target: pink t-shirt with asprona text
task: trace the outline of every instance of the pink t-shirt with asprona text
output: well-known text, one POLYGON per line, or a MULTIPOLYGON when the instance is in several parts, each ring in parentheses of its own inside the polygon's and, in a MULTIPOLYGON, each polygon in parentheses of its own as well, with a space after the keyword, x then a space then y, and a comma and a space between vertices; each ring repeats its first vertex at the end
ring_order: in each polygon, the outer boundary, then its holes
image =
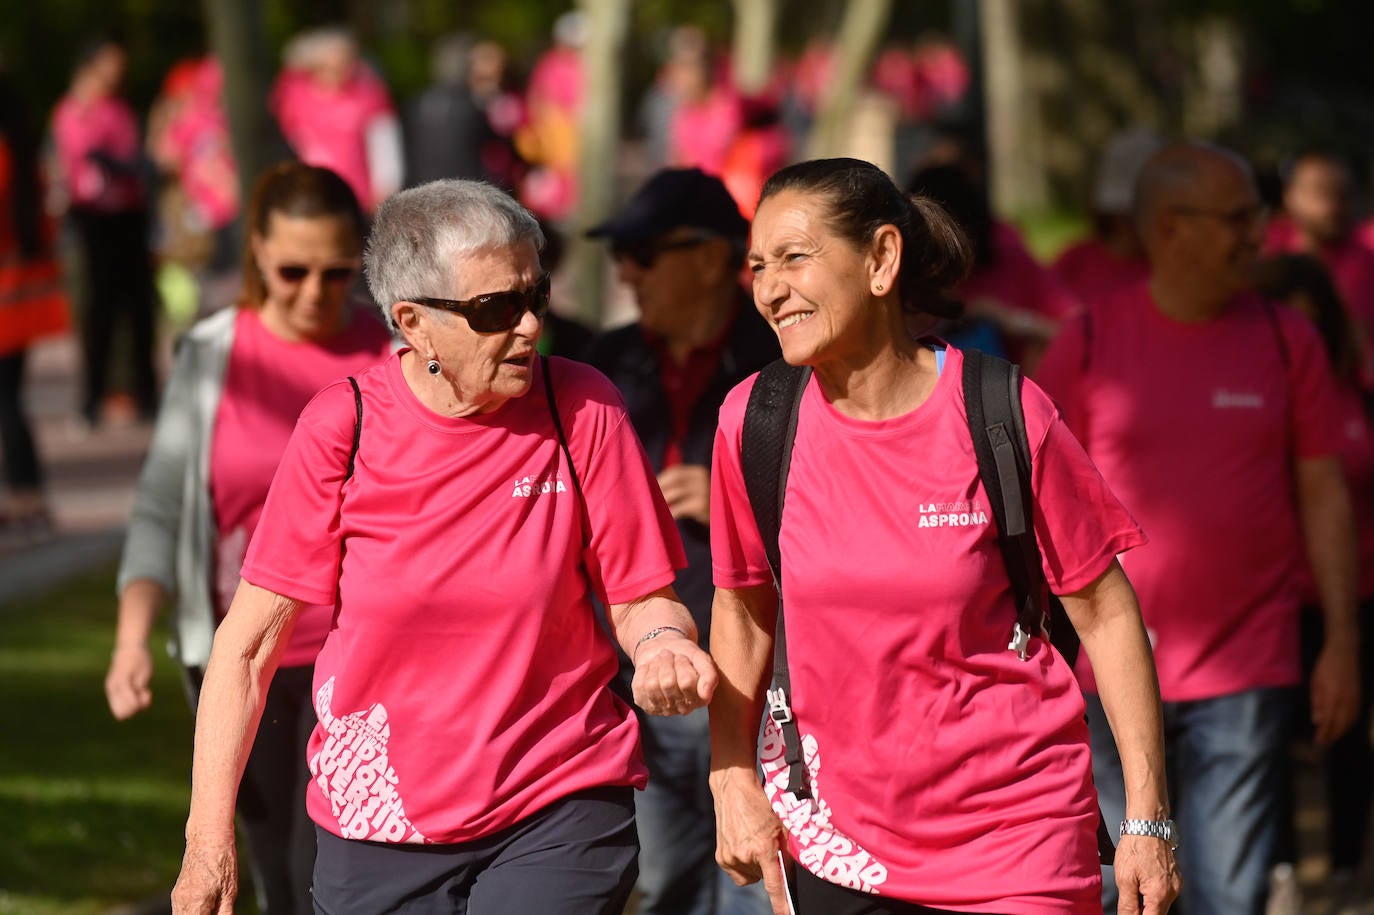
MULTIPOLYGON (((814 376, 803 396, 786 493, 780 540, 793 703, 818 806, 795 803, 787 793, 781 736, 770 720, 760 750, 770 800, 789 831, 790 851, 801 866, 832 883, 950 911, 1051 914, 1100 912, 1100 874, 1095 839, 1098 818, 1082 695, 1066 662, 1038 638, 1025 662, 1007 648, 1017 614, 967 423, 961 384, 962 355, 949 347, 945 366, 930 399, 906 415, 874 423, 843 416, 826 401, 814 376)), ((1145 542, 1143 536, 1068 432, 1048 398, 1029 382, 1022 397, 1033 455, 1034 523, 1050 585, 1061 594, 1081 590, 1106 571, 1116 554, 1145 542)), ((772 581, 746 492, 739 458, 744 411, 754 378, 735 388, 722 407, 713 471, 712 542, 716 586, 742 588, 772 581)))
MULTIPOLYGON (((1250 295, 1239 296, 1219 318, 1193 323, 1171 320, 1156 308, 1147 283, 1141 283, 1064 324, 1041 364, 1036 379, 1057 399, 1068 422, 1115 492, 1150 532, 1151 544, 1122 559, 1151 637, 1163 698, 1177 703, 1299 683, 1298 592, 1304 554, 1296 506, 1294 461, 1338 454, 1342 422, 1337 389, 1316 331, 1300 314, 1250 295)), ((1094 689, 1089 670, 1084 669, 1084 686, 1094 689)))
POLYGON ((585 494, 585 516, 556 437, 537 363, 531 391, 488 414, 453 419, 435 414, 414 398, 395 356, 359 376, 364 416, 353 477, 341 484, 357 421, 353 392, 346 382, 326 388, 304 409, 269 496, 242 573, 251 583, 309 603, 338 599, 337 619, 316 662, 314 687, 319 720, 307 752, 313 779, 306 805, 315 823, 343 838, 388 842, 460 843, 490 835, 579 790, 597 786, 646 784, 634 714, 607 688, 618 670, 615 651, 593 615, 590 578, 613 604, 628 601, 670 584, 683 560, 679 537, 617 391, 602 375, 579 363, 552 359, 558 403, 576 473, 585 494))

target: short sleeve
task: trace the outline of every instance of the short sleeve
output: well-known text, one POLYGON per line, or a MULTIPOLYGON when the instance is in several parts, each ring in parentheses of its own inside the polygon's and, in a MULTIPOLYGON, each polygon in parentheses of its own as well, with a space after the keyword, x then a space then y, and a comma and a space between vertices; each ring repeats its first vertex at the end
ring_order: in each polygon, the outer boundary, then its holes
POLYGON ((1070 427, 1081 436, 1086 436, 1087 414, 1081 397, 1084 368, 1087 362, 1087 323, 1089 319, 1085 312, 1080 312, 1061 323, 1059 329, 1036 368, 1035 381, 1058 405, 1070 427))
POLYGON ((736 386, 722 406, 714 447, 711 484, 711 549, 714 584, 722 588, 741 588, 770 583, 773 579, 765 548, 747 495, 740 456, 744 414, 750 392, 757 375, 736 386))
POLYGON ((332 604, 336 598, 341 558, 341 511, 342 493, 357 415, 351 385, 340 381, 321 390, 302 411, 275 475, 240 574, 250 583, 293 599, 312 604, 332 604))
POLYGON ((1096 580, 1118 555, 1147 542, 1138 524, 1114 494, 1045 394, 1033 384, 1027 384, 1022 394, 1029 432, 1033 435, 1036 427, 1044 429, 1032 457, 1032 486, 1035 504, 1034 525, 1042 556, 1043 569, 1051 590, 1062 595, 1076 592, 1096 580))
POLYGON ((1275 308, 1289 353, 1289 421, 1295 457, 1301 459, 1328 457, 1339 453, 1343 424, 1339 388, 1317 332, 1304 317, 1284 307, 1270 306, 1275 308))
POLYGON ((618 392, 611 383, 590 367, 557 359, 559 410, 578 402, 577 414, 571 425, 573 441, 569 444, 575 454, 590 454, 579 471, 592 534, 585 558, 591 577, 611 605, 631 601, 673 583, 678 569, 686 565, 680 535, 618 392))

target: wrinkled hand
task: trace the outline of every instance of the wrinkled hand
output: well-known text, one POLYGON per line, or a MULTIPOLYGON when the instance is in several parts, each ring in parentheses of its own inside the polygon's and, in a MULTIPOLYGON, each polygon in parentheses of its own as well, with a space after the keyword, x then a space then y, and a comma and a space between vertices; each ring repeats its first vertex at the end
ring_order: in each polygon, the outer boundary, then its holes
POLYGON ((227 845, 189 839, 180 872, 171 894, 173 915, 233 915, 237 884, 237 865, 232 835, 227 845))
POLYGON ((1360 685, 1357 652, 1357 639, 1336 639, 1328 638, 1315 664, 1311 682, 1311 713, 1315 739, 1319 746, 1328 746, 1348 730, 1357 717, 1360 698, 1360 685))
POLYGON ((709 527, 710 515, 710 473, 707 467, 700 465, 681 464, 666 469, 658 474, 658 482, 674 520, 691 519, 709 527))
POLYGON ((1118 915, 1164 915, 1180 892, 1181 882, 1173 852, 1166 841, 1152 837, 1127 835, 1120 838, 1115 857, 1114 868, 1119 894, 1118 915))
POLYGON ((778 851, 786 849, 784 829, 752 771, 740 769, 712 773, 711 785, 715 802, 717 831, 716 861, 737 885, 742 886, 762 880, 775 915, 789 915, 790 910, 778 851))
POLYGON ((116 645, 104 685, 107 701, 112 714, 117 720, 125 720, 149 707, 152 701, 150 685, 153 669, 152 657, 146 645, 116 645))
POLYGON ((634 660, 635 667, 632 685, 634 702, 650 714, 663 716, 684 715, 708 704, 719 680, 719 674, 712 658, 691 639, 668 632, 636 646, 634 660))

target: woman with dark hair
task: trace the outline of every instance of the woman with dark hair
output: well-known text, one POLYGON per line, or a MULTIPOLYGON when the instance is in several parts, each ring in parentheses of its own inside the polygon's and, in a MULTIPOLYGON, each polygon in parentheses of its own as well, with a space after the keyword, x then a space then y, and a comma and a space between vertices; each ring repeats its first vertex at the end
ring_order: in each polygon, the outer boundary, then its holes
POLYGON ((67 327, 68 312, 58 267, 53 255, 51 227, 42 210, 36 141, 20 101, 4 74, 0 72, 0 450, 3 454, 5 497, 0 503, 0 545, 33 543, 52 535, 52 521, 42 487, 43 479, 31 428, 22 404, 25 358, 29 344, 40 337, 60 332, 67 327))
MULTIPOLYGON (((710 643, 722 677, 711 708, 713 791, 718 811, 718 859, 738 883, 764 879, 778 913, 786 912, 779 853, 784 848, 796 862, 798 913, 1100 912, 1098 818, 1083 701, 1069 664, 1038 634, 1018 651, 1007 642, 1018 614, 971 439, 961 383, 964 355, 926 331, 950 310, 944 293, 968 270, 969 243, 939 205, 924 197, 905 197, 877 167, 849 158, 800 163, 774 174, 761 193, 749 255, 756 306, 778 333, 785 362, 813 369, 800 397, 779 537, 793 716, 812 797, 792 794, 773 698, 760 750, 765 785, 755 776, 755 753, 779 595, 746 489, 741 456, 744 413, 756 377, 735 388, 721 410, 712 484, 712 553, 717 586, 710 643)), ((1020 394, 1032 457, 1033 525, 1045 575, 1099 671, 1132 793, 1116 861, 1117 881, 1153 913, 1166 910, 1179 886, 1170 844, 1159 697, 1149 644, 1131 588, 1115 557, 1145 540, 1066 428, 1049 398, 1027 381, 1020 394)))
MULTIPOLYGON (((390 350, 390 335, 369 307, 355 307, 348 294, 361 262, 364 219, 350 187, 331 170, 286 162, 269 169, 258 180, 250 206, 240 303, 200 321, 181 341, 135 501, 118 576, 119 608, 115 647, 104 687, 112 714, 122 721, 149 706, 152 663, 148 642, 158 611, 174 600, 175 657, 185 670, 191 703, 195 707, 216 629, 227 613, 250 539, 258 523, 272 478, 302 408, 321 387, 380 361, 390 350)), ((309 774, 304 762, 305 745, 315 723, 311 687, 314 664, 335 610, 326 602, 304 608, 281 656, 281 667, 266 693, 269 713, 258 730, 237 801, 262 911, 274 914, 310 912, 315 836, 303 802, 309 774)))
MULTIPOLYGON (((1361 383, 1362 353, 1358 332, 1331 275, 1322 261, 1313 255, 1289 254, 1270 257, 1260 262, 1257 285, 1264 295, 1293 307, 1308 318, 1318 330, 1340 388, 1342 411, 1341 461, 1352 498, 1359 539, 1359 624, 1361 636, 1361 702, 1355 724, 1328 747, 1323 757, 1327 806, 1327 840, 1332 869, 1329 886, 1334 912, 1356 911, 1356 875, 1366 852, 1370 806, 1374 795, 1369 776, 1374 760, 1370 740, 1371 703, 1374 699, 1374 442, 1370 429, 1370 403, 1361 383)), ((1303 582, 1304 610, 1301 616, 1301 640, 1304 668, 1309 678, 1323 642, 1324 622, 1317 587, 1308 575, 1303 582)), ((1274 891, 1297 885, 1293 868, 1297 855, 1296 827, 1290 811, 1273 879, 1274 891)), ((1290 805, 1294 798, 1290 771, 1286 794, 1290 805)))

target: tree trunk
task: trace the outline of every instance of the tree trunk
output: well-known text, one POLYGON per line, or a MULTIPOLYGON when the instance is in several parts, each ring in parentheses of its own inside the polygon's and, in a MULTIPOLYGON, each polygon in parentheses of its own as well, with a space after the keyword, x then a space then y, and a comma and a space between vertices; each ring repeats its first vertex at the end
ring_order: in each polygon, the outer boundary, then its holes
POLYGON ((733 71, 737 86, 746 96, 762 92, 767 86, 773 67, 778 0, 733 0, 736 14, 733 53, 733 71))
POLYGON ((260 4, 238 0, 202 0, 211 48, 223 68, 225 109, 229 120, 232 146, 238 171, 241 199, 246 204, 257 176, 285 152, 285 147, 267 109, 269 60, 260 4))
POLYGON ((599 329, 605 282, 605 246, 588 241, 583 234, 587 228, 605 219, 614 207, 619 148, 621 113, 622 60, 631 0, 579 0, 579 7, 588 18, 587 40, 581 51, 583 86, 579 117, 578 204, 570 228, 569 249, 575 275, 579 317, 591 327, 599 329))
POLYGON ((816 158, 832 156, 842 153, 861 84, 890 16, 891 0, 852 0, 847 4, 835 49, 834 79, 822 100, 809 146, 809 157, 816 158))
POLYGON ((1037 99, 1028 86, 1029 74, 1019 30, 1018 0, 982 0, 979 11, 983 56, 989 183, 994 211, 1006 216, 1044 208, 1049 200, 1041 138, 1037 125, 1037 99))

